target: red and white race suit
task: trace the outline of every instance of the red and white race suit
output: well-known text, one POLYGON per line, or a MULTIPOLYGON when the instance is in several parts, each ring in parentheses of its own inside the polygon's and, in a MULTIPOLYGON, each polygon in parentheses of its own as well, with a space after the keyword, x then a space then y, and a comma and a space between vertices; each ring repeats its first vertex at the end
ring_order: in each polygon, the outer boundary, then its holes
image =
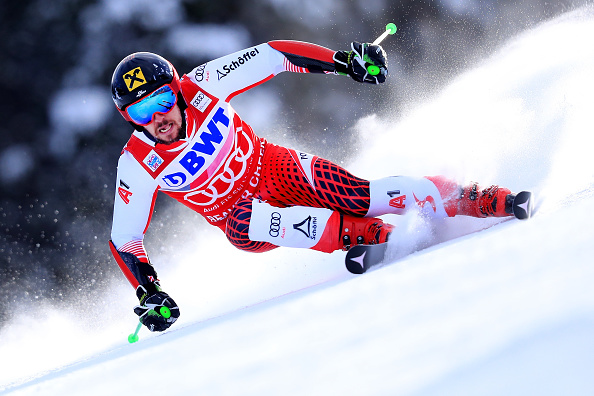
MULTIPOLYGON (((156 143, 141 132, 135 131, 123 149, 118 166, 112 230, 110 247, 121 269, 134 287, 156 279, 156 274, 148 259, 142 240, 148 227, 158 190, 165 193, 204 216, 208 222, 224 231, 231 242, 238 248, 251 251, 266 251, 278 246, 296 246, 328 251, 338 248, 324 241, 323 231, 333 212, 360 217, 403 211, 408 207, 427 205, 428 211, 439 216, 455 215, 442 197, 435 183, 429 179, 389 178, 371 182, 355 177, 335 164, 316 156, 274 145, 257 136, 249 125, 241 119, 229 103, 233 97, 258 85, 283 72, 336 74, 333 58, 335 51, 312 44, 292 41, 272 41, 228 55, 199 66, 181 78, 181 93, 187 105, 185 112, 186 138, 169 145, 156 143), (291 217, 295 219, 292 226, 277 230, 270 221, 291 217), (253 198, 267 202, 269 206, 255 205, 261 218, 251 219, 253 198), (311 212, 285 212, 269 209, 273 207, 284 208, 298 206, 311 212), (263 230, 250 229, 250 220, 263 230), (261 235, 259 239, 251 240, 247 235, 261 235)), ((447 182, 439 190, 453 193, 457 187, 447 182)))
POLYGON ((212 224, 225 231, 227 218, 236 202, 241 198, 253 197, 260 182, 263 156, 267 144, 266 140, 255 135, 251 127, 241 119, 229 103, 233 97, 266 81, 283 71, 303 73, 312 72, 334 73, 333 51, 313 44, 289 41, 277 41, 259 45, 222 57, 199 66, 181 78, 181 92, 186 103, 185 117, 187 137, 171 145, 155 143, 142 132, 135 131, 124 148, 118 163, 116 190, 110 247, 119 265, 134 286, 145 279, 130 262, 130 253, 143 263, 149 262, 142 238, 147 230, 158 190, 165 193, 204 216, 212 224))

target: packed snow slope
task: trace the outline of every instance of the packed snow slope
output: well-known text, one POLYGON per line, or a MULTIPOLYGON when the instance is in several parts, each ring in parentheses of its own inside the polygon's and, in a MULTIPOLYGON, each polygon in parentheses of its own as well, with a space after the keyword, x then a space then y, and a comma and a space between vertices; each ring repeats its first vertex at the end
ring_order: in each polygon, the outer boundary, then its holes
MULTIPOLYGON (((100 312, 57 311, 49 307, 26 311, 0 334, 0 389, 10 395, 102 395, 107 394, 232 395, 594 395, 594 225, 594 160, 592 154, 594 71, 594 11, 588 7, 562 16, 517 37, 476 68, 461 75, 437 96, 412 105, 401 118, 384 114, 363 119, 356 127, 365 143, 358 159, 346 167, 367 179, 400 174, 415 175, 446 174, 462 181, 475 180, 485 185, 495 182, 515 190, 532 190, 537 198, 537 211, 531 220, 497 222, 462 218, 432 224, 413 215, 385 217, 399 227, 392 250, 394 262, 358 277, 345 271, 342 252, 326 255, 310 251, 281 249, 261 256, 232 250, 218 232, 206 233, 184 251, 179 264, 159 271, 165 288, 181 306, 182 317, 168 332, 156 335, 142 329, 138 344, 126 344, 136 324, 131 308, 136 300, 129 286, 118 282, 100 312)), ((155 252, 153 261, 168 261, 155 252)))

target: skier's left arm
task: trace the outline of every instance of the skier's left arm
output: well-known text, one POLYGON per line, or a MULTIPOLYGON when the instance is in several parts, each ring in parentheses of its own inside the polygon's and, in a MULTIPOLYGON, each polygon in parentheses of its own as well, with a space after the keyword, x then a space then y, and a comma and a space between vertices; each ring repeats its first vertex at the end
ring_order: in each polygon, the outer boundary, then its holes
POLYGON ((388 72, 385 52, 381 46, 367 43, 351 42, 351 51, 335 51, 313 44, 296 41, 272 41, 267 43, 273 48, 282 53, 285 59, 284 71, 289 71, 305 73, 319 73, 349 75, 356 81, 377 84, 385 82, 388 72), (379 74, 371 75, 367 69, 371 65, 379 67, 379 74))
POLYGON ((305 42, 286 40, 278 40, 262 44, 233 53, 206 63, 195 68, 187 75, 193 82, 210 93, 227 101, 241 93, 265 82, 282 72, 309 73, 320 73, 342 75, 348 75, 357 81, 376 84, 384 82, 388 73, 387 69, 385 52, 380 46, 364 43, 352 42, 350 51, 335 51, 325 47, 305 42), (372 76, 367 71, 368 65, 376 65, 380 70, 379 74, 372 76))

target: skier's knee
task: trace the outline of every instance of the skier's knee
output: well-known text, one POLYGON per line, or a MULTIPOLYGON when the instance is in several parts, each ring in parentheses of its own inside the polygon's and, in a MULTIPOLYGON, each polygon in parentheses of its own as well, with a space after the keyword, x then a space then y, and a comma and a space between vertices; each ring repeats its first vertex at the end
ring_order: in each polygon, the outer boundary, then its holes
POLYGON ((241 250, 251 252, 265 252, 273 249, 278 246, 264 241, 254 241, 249 238, 249 226, 252 215, 252 205, 250 200, 243 200, 237 203, 232 213, 227 220, 225 233, 228 240, 230 241, 232 245, 241 250))

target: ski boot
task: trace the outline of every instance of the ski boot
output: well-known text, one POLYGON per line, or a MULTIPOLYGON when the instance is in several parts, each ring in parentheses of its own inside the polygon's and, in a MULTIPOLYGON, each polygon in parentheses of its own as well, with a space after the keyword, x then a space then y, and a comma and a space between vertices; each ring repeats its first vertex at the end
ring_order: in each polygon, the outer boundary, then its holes
POLYGON ((383 243, 387 242, 395 226, 383 222, 380 218, 362 218, 344 215, 346 216, 341 216, 341 238, 342 250, 349 250, 352 245, 358 245, 363 244, 370 245, 383 243))
POLYGON ((463 189, 458 205, 458 214, 461 215, 483 218, 491 216, 496 217, 514 216, 513 206, 515 195, 508 189, 493 185, 487 188, 480 190, 478 183, 473 183, 463 189))
POLYGON ((334 212, 328 221, 319 242, 311 249, 329 253, 338 250, 348 251, 354 245, 364 244, 369 245, 387 242, 390 235, 394 228, 394 226, 383 222, 381 219, 372 217, 357 217, 334 212))

